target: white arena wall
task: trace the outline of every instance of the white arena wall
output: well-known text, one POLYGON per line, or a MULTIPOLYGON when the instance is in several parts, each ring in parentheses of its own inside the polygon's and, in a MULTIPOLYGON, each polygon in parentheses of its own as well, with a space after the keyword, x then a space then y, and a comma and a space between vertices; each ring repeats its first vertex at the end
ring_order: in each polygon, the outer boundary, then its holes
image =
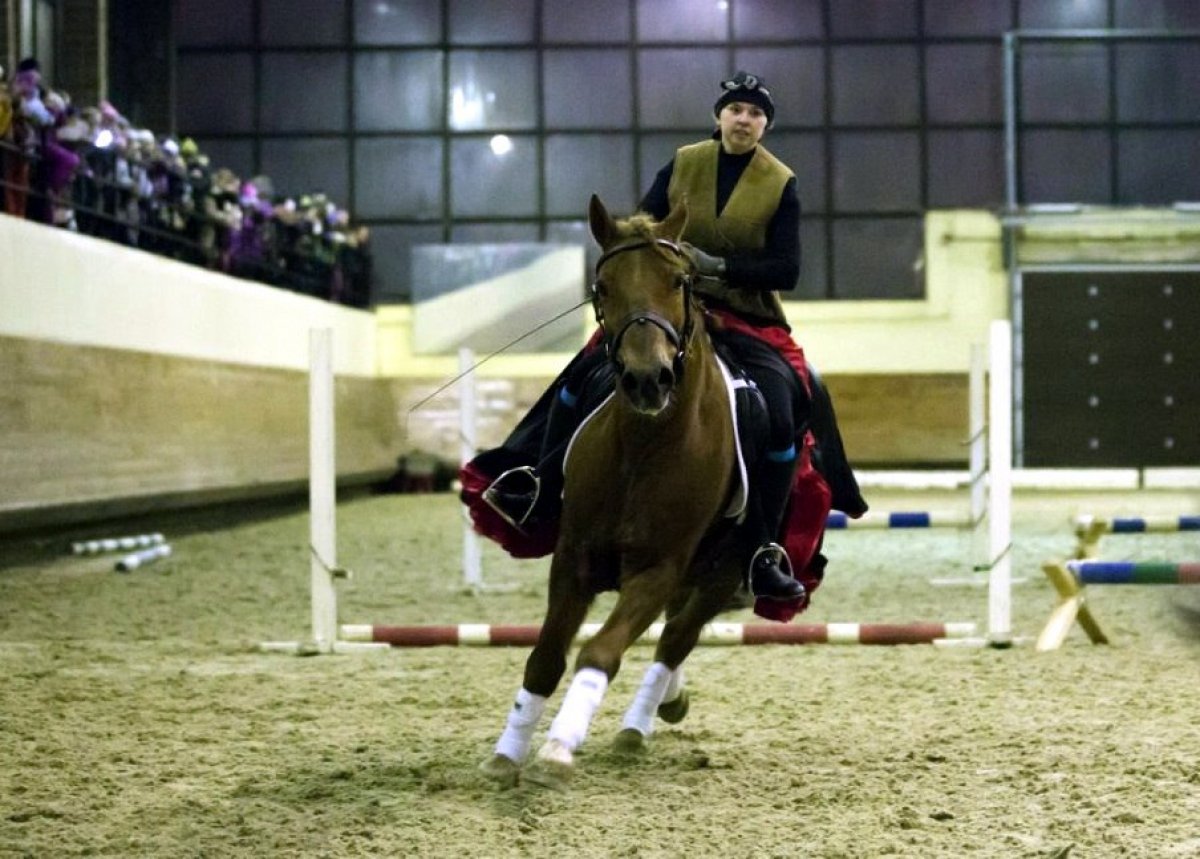
POLYGON ((96 239, 0 216, 0 499, 0 530, 132 513, 171 505, 275 493, 303 487, 307 479, 307 346, 310 327, 329 327, 334 331, 337 384, 338 472, 344 482, 382 476, 394 470, 398 446, 394 390, 376 374, 375 314, 224 276, 96 239))
MULTIPOLYGON (((0 216, 0 530, 299 489, 307 478, 307 341, 310 327, 333 328, 337 399, 337 469, 343 482, 381 477, 394 471, 398 457, 416 450, 454 461, 459 451, 457 386, 451 386, 413 412, 411 408, 459 372, 457 358, 415 355, 411 306, 381 307, 374 313, 346 308, 260 284, 231 278, 106 242, 0 216)), ((856 462, 870 465, 965 464, 969 345, 984 341, 989 321, 1007 314, 997 219, 983 212, 930 212, 927 219, 923 300, 793 303, 786 305, 797 335, 835 395, 849 452, 856 462)), ((479 368, 479 445, 495 445, 570 357, 566 354, 501 355, 479 368)), ((592 327, 589 309, 580 309, 580 343, 592 327)))

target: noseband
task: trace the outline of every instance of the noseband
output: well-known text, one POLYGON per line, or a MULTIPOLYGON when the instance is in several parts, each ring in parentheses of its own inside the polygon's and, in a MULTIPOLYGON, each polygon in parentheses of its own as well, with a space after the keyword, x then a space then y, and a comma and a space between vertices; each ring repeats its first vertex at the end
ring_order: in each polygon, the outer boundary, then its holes
POLYGON ((596 279, 591 286, 591 295, 596 321, 603 334, 605 350, 619 373, 624 371, 623 365, 617 356, 624 335, 634 325, 652 324, 660 328, 676 350, 673 360, 672 369, 677 380, 682 377, 687 346, 694 326, 691 304, 694 275, 690 272, 683 277, 681 284, 684 306, 684 324, 681 332, 668 319, 655 311, 647 309, 633 311, 617 323, 615 336, 608 328, 600 302, 599 285, 600 268, 611 258, 622 253, 649 248, 663 247, 687 261, 687 255, 680 245, 667 239, 657 238, 638 240, 614 246, 602 254, 596 264, 596 279))

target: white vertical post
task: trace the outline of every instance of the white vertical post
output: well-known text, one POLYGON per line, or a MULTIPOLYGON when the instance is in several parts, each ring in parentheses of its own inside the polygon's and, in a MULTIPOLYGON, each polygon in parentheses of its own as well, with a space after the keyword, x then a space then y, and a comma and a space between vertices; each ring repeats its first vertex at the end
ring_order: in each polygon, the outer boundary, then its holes
POLYGON ((990 561, 989 584, 989 640, 994 647, 1011 645, 1011 509, 1012 487, 1012 358, 1011 325, 1008 320, 994 320, 990 326, 989 407, 988 437, 989 441, 989 541, 990 561))
POLYGON ((310 469, 309 491, 310 507, 310 550, 313 641, 320 653, 332 652, 337 635, 337 611, 333 569, 337 566, 335 505, 336 501, 334 399, 331 328, 310 329, 310 380, 309 391, 310 469))
POLYGON ((987 347, 983 344, 971 344, 969 378, 969 420, 968 435, 969 457, 969 479, 972 565, 975 570, 987 569, 990 561, 985 520, 987 505, 987 433, 986 410, 986 381, 987 347))
MULTIPOLYGON (((471 349, 462 347, 459 351, 459 368, 461 379, 459 384, 460 398, 460 464, 464 465, 475 456, 477 449, 476 441, 477 407, 475 376, 473 372, 474 356, 471 349)), ((462 512, 464 522, 463 541, 463 563, 464 585, 471 590, 482 590, 481 549, 479 538, 472 526, 469 514, 464 506, 462 512)))

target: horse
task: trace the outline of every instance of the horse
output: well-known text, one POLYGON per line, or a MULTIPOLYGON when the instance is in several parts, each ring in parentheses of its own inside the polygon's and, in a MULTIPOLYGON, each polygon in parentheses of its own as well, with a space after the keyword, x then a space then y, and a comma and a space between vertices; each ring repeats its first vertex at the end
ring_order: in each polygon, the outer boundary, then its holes
POLYGON ((696 273, 679 241, 689 216, 683 202, 658 223, 642 213, 618 222, 595 195, 589 205, 590 230, 601 249, 592 290, 593 306, 616 377, 615 391, 578 429, 567 456, 560 528, 550 567, 547 609, 540 633, 525 665, 523 681, 493 755, 480 765, 484 774, 505 787, 523 780, 560 789, 569 783, 578 749, 627 648, 665 611, 666 620, 651 664, 626 714, 615 745, 628 753, 643 748, 656 716, 672 722, 681 720, 689 707, 681 667, 707 624, 736 598, 744 573, 727 511, 738 490, 736 442, 727 380, 706 328, 703 312, 692 292, 696 273), (596 595, 615 587, 619 597, 598 633, 581 645, 571 682, 545 741, 532 761, 527 761, 537 723, 566 670, 567 655, 596 595))

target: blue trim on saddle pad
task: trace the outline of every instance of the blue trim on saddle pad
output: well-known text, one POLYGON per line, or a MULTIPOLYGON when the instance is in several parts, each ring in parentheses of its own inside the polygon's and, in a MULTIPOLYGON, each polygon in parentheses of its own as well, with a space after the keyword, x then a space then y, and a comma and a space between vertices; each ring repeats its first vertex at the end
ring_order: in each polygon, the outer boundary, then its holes
POLYGON ((791 444, 787 449, 767 451, 766 458, 770 461, 780 463, 784 463, 794 461, 797 456, 797 451, 795 445, 791 444))
POLYGON ((559 391, 559 398, 562 403, 570 408, 574 408, 579 399, 578 395, 572 394, 564 384, 559 391))

